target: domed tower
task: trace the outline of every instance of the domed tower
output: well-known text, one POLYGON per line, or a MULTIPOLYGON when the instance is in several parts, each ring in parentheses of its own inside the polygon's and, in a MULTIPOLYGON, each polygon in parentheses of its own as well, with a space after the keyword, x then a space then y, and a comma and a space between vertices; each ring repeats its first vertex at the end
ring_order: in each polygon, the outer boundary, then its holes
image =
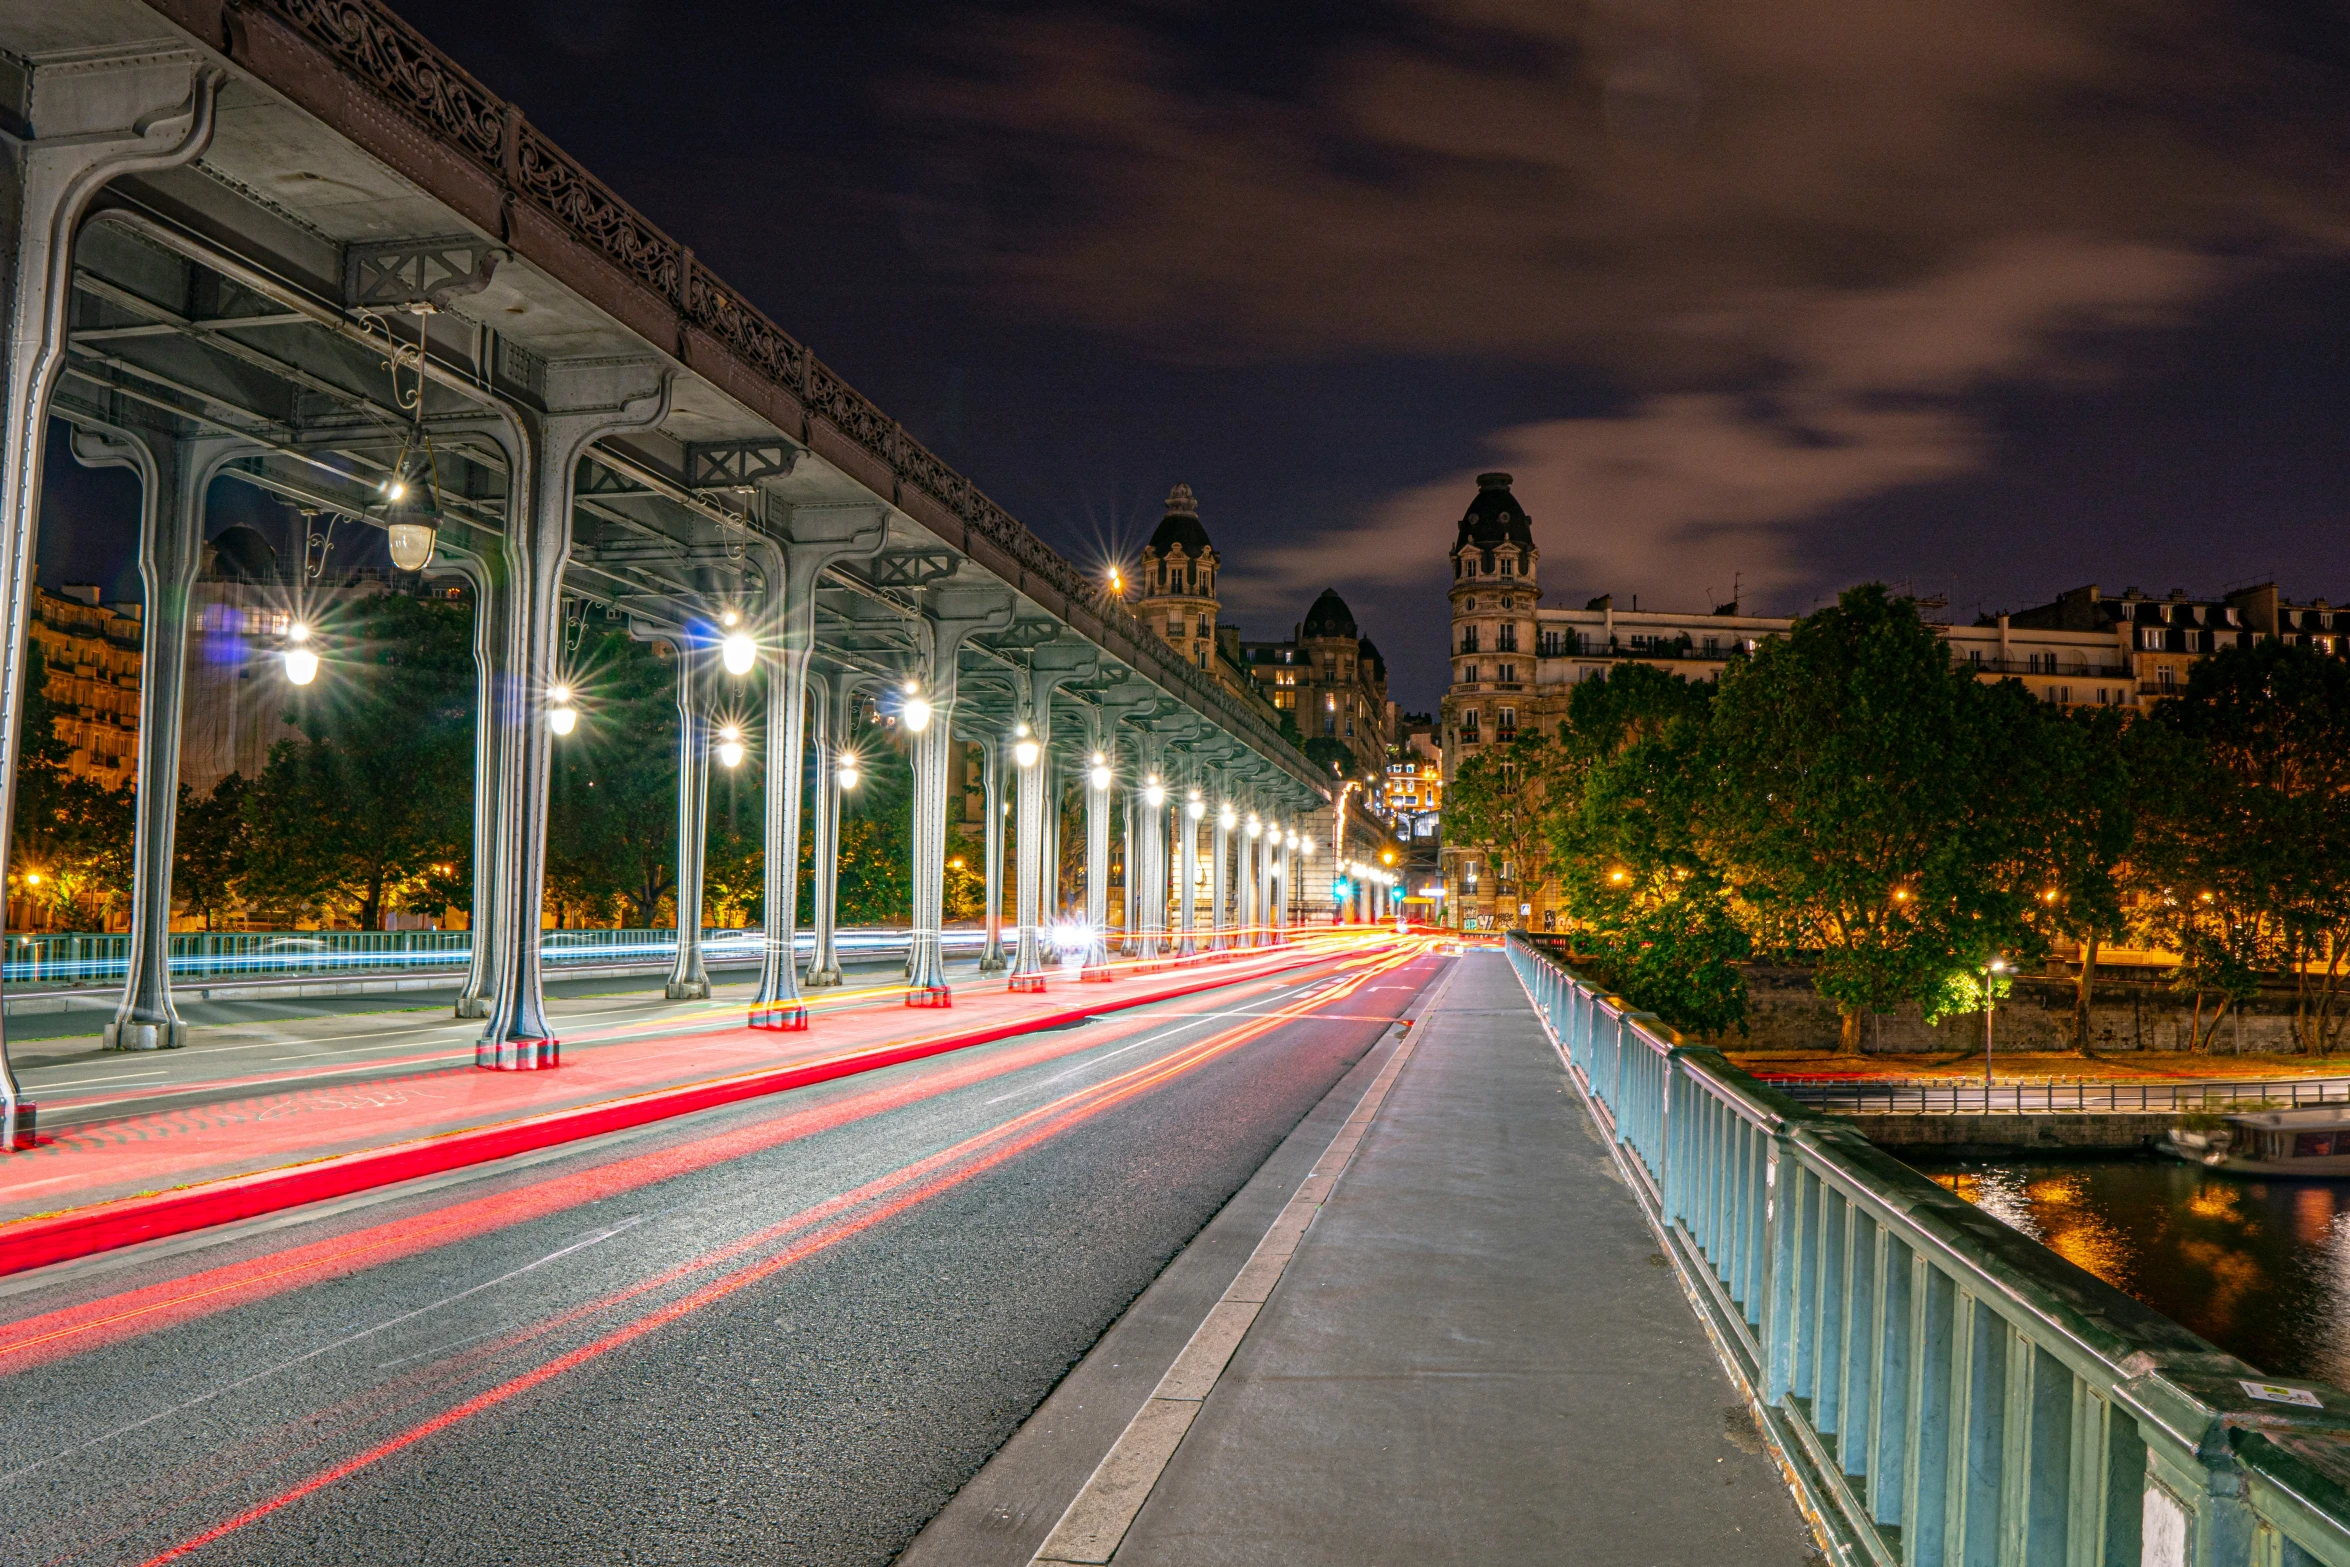
POLYGON ((1335 739, 1354 752, 1363 717, 1359 683, 1360 641, 1359 627, 1344 599, 1327 587, 1312 605, 1296 632, 1297 657, 1302 665, 1298 725, 1306 740, 1335 739))
POLYGON ((1216 588, 1218 556, 1199 520, 1197 502, 1189 485, 1178 483, 1168 495, 1164 517, 1143 550, 1136 612, 1148 627, 1163 637, 1186 661, 1203 670, 1214 667, 1218 602, 1216 588))
POLYGON ((1514 737, 1518 712, 1530 707, 1535 671, 1538 550, 1534 547, 1529 517, 1512 492, 1512 474, 1493 472, 1478 475, 1478 491, 1459 523, 1451 553, 1452 687, 1443 705, 1448 741, 1443 748, 1446 775, 1484 743, 1514 737))

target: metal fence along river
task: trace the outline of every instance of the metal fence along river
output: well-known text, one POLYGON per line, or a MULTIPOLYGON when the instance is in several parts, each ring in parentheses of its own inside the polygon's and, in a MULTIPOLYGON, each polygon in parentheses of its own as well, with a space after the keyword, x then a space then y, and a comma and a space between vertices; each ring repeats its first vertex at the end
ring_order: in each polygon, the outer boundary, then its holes
MULTIPOLYGON (((471 934, 463 931, 181 932, 170 936, 169 965, 175 979, 305 976, 463 970, 471 959, 471 934)), ((5 985, 83 986, 124 980, 129 937, 117 933, 8 936, 0 976, 5 985)), ((554 929, 541 933, 541 961, 551 969, 665 963, 675 956, 678 933, 673 929, 554 929)), ((757 963, 766 939, 759 928, 709 928, 700 936, 706 964, 757 963)), ((845 957, 884 957, 905 952, 908 934, 903 930, 876 929, 836 933, 836 946, 845 957)), ((949 931, 942 938, 948 951, 981 946, 981 931, 949 931)), ((802 954, 813 952, 813 934, 800 931, 796 946, 802 954)))
POLYGON ((1845 1561, 1895 1567, 2350 1567, 2350 1394, 2318 1382, 2267 1377, 1911 1171, 1839 1121, 1777 1092, 1592 986, 1514 933, 1507 951, 1723 1355, 1757 1409, 1804 1503, 1845 1561))
POLYGON ((2298 1106, 2350 1102, 2350 1077, 2114 1081, 2054 1080, 1990 1085, 1947 1079, 1764 1079, 1769 1087, 1809 1107, 1849 1113, 1905 1113, 1934 1114, 2077 1111, 2194 1111, 2249 1104, 2298 1106))

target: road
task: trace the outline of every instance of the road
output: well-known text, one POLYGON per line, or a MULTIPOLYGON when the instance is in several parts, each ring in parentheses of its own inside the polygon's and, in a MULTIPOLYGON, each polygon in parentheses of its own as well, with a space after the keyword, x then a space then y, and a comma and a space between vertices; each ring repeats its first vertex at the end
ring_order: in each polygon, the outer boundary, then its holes
POLYGON ((454 1176, 0 1284, 0 1367, 16 1418, 0 1428, 0 1485, 11 1522, 5 1560, 47 1563, 887 1563, 1444 966, 1415 948, 1373 953, 454 1176))

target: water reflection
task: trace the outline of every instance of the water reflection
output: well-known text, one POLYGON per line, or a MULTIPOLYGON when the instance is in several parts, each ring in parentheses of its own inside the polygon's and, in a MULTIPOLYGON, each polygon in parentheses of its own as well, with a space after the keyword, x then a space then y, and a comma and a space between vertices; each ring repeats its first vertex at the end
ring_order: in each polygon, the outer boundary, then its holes
POLYGON ((1920 1167, 1929 1177, 2054 1251, 2270 1374, 2314 1377, 2350 1386, 2350 1188, 2336 1183, 2232 1176, 2177 1162, 2015 1160, 1920 1167))

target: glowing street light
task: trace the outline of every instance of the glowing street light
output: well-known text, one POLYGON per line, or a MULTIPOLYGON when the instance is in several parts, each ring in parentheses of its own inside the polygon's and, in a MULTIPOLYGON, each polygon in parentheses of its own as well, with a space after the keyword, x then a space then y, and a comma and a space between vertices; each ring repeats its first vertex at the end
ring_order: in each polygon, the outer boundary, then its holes
POLYGON ((757 642, 746 632, 737 629, 725 636, 721 643, 721 661, 727 672, 738 677, 746 675, 754 668, 757 660, 757 642))
POLYGON ((1194 822, 1201 820, 1205 814, 1206 806, 1199 790, 1193 789, 1189 791, 1185 807, 1185 812, 1188 819, 1194 822))
POLYGON ((1246 824, 1247 836, 1251 839, 1259 838, 1264 830, 1264 825, 1256 814, 1252 813, 1247 819, 1246 824))
POLYGON ((1994 976, 2009 971, 2011 966, 2004 958, 1993 956, 1986 961, 1984 990, 1985 1008, 1985 1111, 1990 1110, 1989 1097, 1993 1079, 1993 1016, 1995 1001, 1992 987, 1994 976))
POLYGON ((909 732, 919 734, 925 730, 932 716, 933 708, 919 693, 920 687, 916 681, 908 680, 902 685, 905 699, 901 705, 900 714, 902 721, 909 732))
POLYGON ((573 703, 573 691, 567 686, 558 685, 551 688, 548 693, 550 704, 548 715, 549 728, 556 736, 566 736, 573 732, 580 716, 573 703))
POLYGON ((1014 757, 1017 765, 1023 769, 1031 767, 1038 761, 1041 753, 1038 743, 1034 738, 1023 733, 1014 746, 1014 757))
POLYGON ((836 769, 836 782, 839 788, 845 791, 853 791, 859 786, 860 775, 857 756, 851 752, 844 753, 836 769))
POLYGON ((739 766, 744 757, 745 751, 740 729, 730 724, 721 729, 719 735, 718 755, 722 765, 730 769, 739 766))
POLYGON ((1232 805, 1228 801, 1219 805, 1217 820, 1219 828, 1228 832, 1236 826, 1238 818, 1232 805))
POLYGON ((1147 779, 1144 796, 1147 805, 1155 809, 1165 805, 1166 790, 1158 775, 1153 774, 1147 779))
POLYGON ((1112 783, 1112 771, 1103 752, 1095 752, 1092 757, 1088 780, 1091 787, 1098 791, 1106 791, 1112 783))
POLYGON ((316 652, 308 646, 311 630, 304 622, 294 622, 286 634, 288 644, 283 655, 285 673, 291 684, 305 686, 313 681, 318 671, 320 661, 316 652))

